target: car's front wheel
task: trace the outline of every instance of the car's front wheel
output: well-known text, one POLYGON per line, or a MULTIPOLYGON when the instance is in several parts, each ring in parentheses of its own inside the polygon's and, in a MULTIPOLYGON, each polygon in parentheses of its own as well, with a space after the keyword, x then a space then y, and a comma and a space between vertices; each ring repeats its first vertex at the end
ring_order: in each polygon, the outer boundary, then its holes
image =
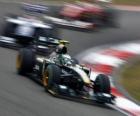
POLYGON ((110 83, 108 76, 107 76, 103 74, 99 74, 96 78, 95 82, 94 91, 96 93, 105 93, 110 94, 111 90, 110 83))
POLYGON ((43 81, 42 79, 45 90, 52 89, 55 84, 59 84, 60 82, 60 78, 61 72, 60 68, 56 65, 50 64, 50 66, 49 64, 43 74, 43 81))

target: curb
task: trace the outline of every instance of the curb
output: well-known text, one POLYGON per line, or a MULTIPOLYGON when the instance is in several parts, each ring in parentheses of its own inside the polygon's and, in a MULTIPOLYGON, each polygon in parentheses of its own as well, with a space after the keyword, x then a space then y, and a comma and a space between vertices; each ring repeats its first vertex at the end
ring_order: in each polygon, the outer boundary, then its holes
POLYGON ((135 6, 123 5, 114 5, 115 8, 120 10, 129 11, 135 11, 139 12, 140 10, 140 6, 135 6))
POLYGON ((91 74, 91 80, 93 80, 94 81, 97 75, 101 73, 108 75, 111 82, 111 84, 112 94, 116 96, 116 101, 115 105, 120 109, 128 113, 133 116, 139 116, 140 114, 140 106, 132 101, 135 99, 131 98, 129 100, 129 97, 122 93, 122 91, 118 88, 119 84, 115 84, 118 83, 114 80, 116 80, 114 77, 118 78, 117 72, 122 66, 127 64, 128 62, 129 61, 136 58, 136 57, 140 55, 140 41, 136 42, 130 42, 122 44, 114 45, 101 46, 101 49, 100 47, 96 47, 86 51, 76 57, 81 59, 81 62, 85 64, 91 68, 93 72, 91 74))
POLYGON ((113 75, 115 78, 114 79, 116 84, 115 84, 117 88, 120 92, 124 94, 124 96, 125 96, 129 99, 133 101, 139 105, 140 105, 140 102, 135 99, 128 93, 126 89, 124 89, 122 85, 119 83, 121 78, 121 75, 120 75, 123 69, 127 66, 128 67, 132 65, 136 62, 140 60, 140 55, 137 56, 133 58, 128 60, 127 63, 127 64, 122 65, 120 68, 116 69, 113 71, 113 75))

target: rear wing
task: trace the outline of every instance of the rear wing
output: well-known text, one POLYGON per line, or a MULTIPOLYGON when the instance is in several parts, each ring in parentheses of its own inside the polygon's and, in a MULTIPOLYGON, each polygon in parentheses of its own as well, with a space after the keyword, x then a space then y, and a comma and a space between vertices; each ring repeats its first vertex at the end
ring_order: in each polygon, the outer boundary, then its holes
POLYGON ((23 3, 22 5, 22 9, 28 12, 41 13, 47 13, 49 8, 43 5, 37 5, 33 4, 23 3))

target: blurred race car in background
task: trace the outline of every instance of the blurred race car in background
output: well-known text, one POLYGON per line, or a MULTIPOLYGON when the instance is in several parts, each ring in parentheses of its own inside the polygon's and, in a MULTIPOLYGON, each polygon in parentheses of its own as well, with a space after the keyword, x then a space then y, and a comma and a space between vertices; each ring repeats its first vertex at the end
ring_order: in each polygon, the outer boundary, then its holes
POLYGON ((59 17, 45 16, 44 17, 45 19, 50 20, 55 23, 59 25, 74 27, 86 29, 92 29, 96 28, 100 26, 109 26, 114 27, 118 26, 117 19, 117 10, 113 8, 113 6, 111 4, 111 0, 97 0, 97 1, 93 3, 94 2, 88 2, 78 1, 74 3, 68 3, 64 4, 58 13, 60 15, 56 15, 59 17))
POLYGON ((31 6, 34 8, 30 9, 26 4, 26 7, 24 7, 25 13, 22 14, 24 15, 15 15, 13 14, 6 16, 5 21, 5 26, 3 30, 2 36, 0 38, 0 45, 8 47, 16 48, 20 47, 35 46, 37 50, 41 50, 41 49, 46 51, 46 50, 48 47, 48 41, 50 41, 52 39, 59 39, 59 31, 57 27, 55 25, 48 22, 43 22, 40 18, 39 20, 40 16, 35 13, 34 15, 33 12, 37 12, 41 13, 44 11, 45 13, 46 9, 45 8, 41 9, 42 7, 37 5, 33 6, 35 5, 31 6))
POLYGON ((31 49, 25 48, 21 49, 17 55, 16 66, 18 74, 23 75, 30 76, 28 77, 33 77, 44 85, 45 90, 55 96, 63 96, 73 98, 84 99, 96 102, 103 103, 113 103, 114 97, 111 93, 110 82, 108 76, 104 75, 105 74, 100 74, 96 77, 95 81, 91 81, 90 78, 92 76, 91 71, 90 69, 84 66, 79 64, 77 60, 69 55, 67 52, 66 43, 69 43, 66 41, 62 40, 58 41, 58 46, 56 49, 55 54, 44 57, 36 56, 36 54, 31 49))

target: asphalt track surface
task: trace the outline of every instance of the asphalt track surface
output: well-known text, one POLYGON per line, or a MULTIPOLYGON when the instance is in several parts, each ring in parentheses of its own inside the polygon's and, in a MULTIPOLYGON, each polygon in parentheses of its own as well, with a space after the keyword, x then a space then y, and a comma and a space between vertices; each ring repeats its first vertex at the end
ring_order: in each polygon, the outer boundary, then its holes
MULTIPOLYGON (((67 100, 53 97, 44 91, 43 87, 33 81, 32 80, 25 77, 20 76, 16 74, 15 65, 15 60, 16 54, 17 52, 13 50, 2 48, 0 48, 0 116, 56 116, 110 116, 120 116, 124 115, 112 109, 106 107, 102 107, 95 104, 93 105, 86 104, 67 100)), ((115 29, 102 29, 101 31, 97 32, 90 33, 80 32, 65 30, 61 30, 62 38, 69 40, 72 43, 69 45, 70 53, 70 54, 75 55, 89 48, 100 45, 109 44, 119 43, 131 40, 135 40, 139 39, 140 35, 139 36, 140 25, 139 21, 140 17, 140 13, 136 12, 123 12, 125 11, 121 12, 120 22, 121 28, 115 29)), ((9 3, 11 4, 0 3, 0 20, 1 28, 0 30, 2 30, 3 20, 3 15, 7 13, 14 12, 19 13, 21 12, 17 9, 17 5, 13 4, 9 3)))

